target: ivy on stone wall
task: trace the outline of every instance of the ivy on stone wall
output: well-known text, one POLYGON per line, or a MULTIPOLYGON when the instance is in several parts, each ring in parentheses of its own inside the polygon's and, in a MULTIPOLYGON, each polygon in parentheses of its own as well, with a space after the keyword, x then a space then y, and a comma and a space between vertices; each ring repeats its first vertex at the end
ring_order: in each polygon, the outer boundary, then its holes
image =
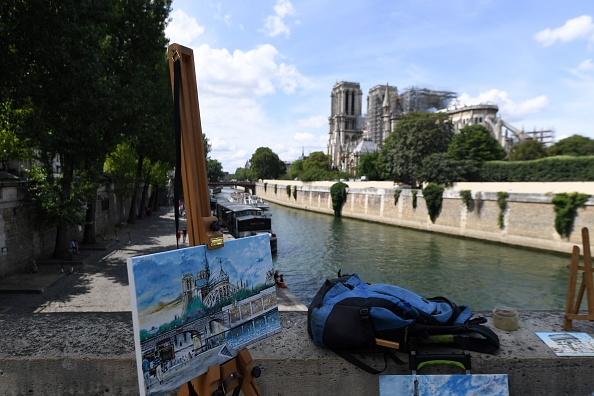
POLYGON ((441 209, 442 204, 443 200, 443 196, 444 188, 436 184, 430 183, 423 190, 423 196, 425 200, 427 207, 428 213, 432 222, 435 222, 437 215, 441 209))
POLYGON ((274 186, 274 193, 277 194, 277 189, 278 185, 276 183, 274 186))
POLYGON ((498 192, 496 193, 497 199, 497 203, 500 210, 498 217, 498 224, 501 230, 504 228, 504 211, 506 210, 507 206, 507 200, 508 196, 509 196, 507 192, 498 192))
POLYGON ((572 230, 575 218, 577 214, 577 209, 584 206, 587 201, 590 197, 590 195, 575 192, 573 193, 558 193, 552 200, 552 204, 554 205, 555 217, 555 228, 561 237, 569 238, 572 230))
POLYGON ((343 205, 346 201, 348 184, 342 183, 343 182, 339 182, 332 185, 330 189, 330 193, 331 195, 334 213, 335 217, 341 217, 341 213, 343 205))
POLYGON ((286 187, 287 196, 290 198, 291 194, 291 187, 292 186, 288 185, 286 187))
POLYGON ((396 206, 398 204, 399 198, 401 194, 401 190, 397 189, 399 190, 395 190, 394 195, 394 205, 396 206))
POLYGON ((293 197, 296 201, 297 199, 297 186, 293 186, 293 197))
POLYGON ((461 199, 468 211, 470 209, 470 205, 472 198, 471 190, 460 190, 459 193, 461 199))
POLYGON ((412 191, 411 189, 412 197, 412 205, 415 210, 417 206, 417 196, 418 190, 414 189, 412 191))
POLYGON ((265 182, 264 185, 264 191, 267 192, 267 184, 269 183, 265 182))

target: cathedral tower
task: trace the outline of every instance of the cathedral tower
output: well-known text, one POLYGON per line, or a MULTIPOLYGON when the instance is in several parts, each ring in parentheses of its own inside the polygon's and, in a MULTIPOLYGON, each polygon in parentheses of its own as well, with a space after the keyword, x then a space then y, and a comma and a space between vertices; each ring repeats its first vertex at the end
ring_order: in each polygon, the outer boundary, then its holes
POLYGON ((340 169, 344 169, 345 165, 345 159, 354 148, 363 135, 362 94, 359 83, 349 82, 339 82, 334 85, 331 95, 331 114, 329 118, 329 130, 328 153, 331 159, 332 167, 340 169))

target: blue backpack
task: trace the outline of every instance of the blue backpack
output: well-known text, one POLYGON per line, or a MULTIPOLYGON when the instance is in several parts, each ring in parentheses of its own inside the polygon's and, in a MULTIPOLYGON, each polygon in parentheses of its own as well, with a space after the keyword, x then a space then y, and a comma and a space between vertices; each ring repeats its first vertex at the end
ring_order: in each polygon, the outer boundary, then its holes
MULTIPOLYGON (((339 271, 339 277, 325 282, 312 301, 308 310, 308 334, 316 345, 330 349, 368 372, 380 373, 358 364, 349 352, 366 351, 378 351, 386 352, 390 344, 398 343, 398 350, 406 352, 411 346, 410 341, 414 339, 422 343, 428 340, 439 343, 448 343, 453 346, 485 353, 495 353, 499 348, 499 339, 491 329, 482 325, 488 321, 484 318, 472 318, 472 311, 467 306, 458 306, 444 297, 424 298, 415 293, 397 286, 386 284, 368 284, 362 281, 357 274, 340 276, 339 271)), ((399 359, 392 358, 396 361, 402 363, 399 359)))

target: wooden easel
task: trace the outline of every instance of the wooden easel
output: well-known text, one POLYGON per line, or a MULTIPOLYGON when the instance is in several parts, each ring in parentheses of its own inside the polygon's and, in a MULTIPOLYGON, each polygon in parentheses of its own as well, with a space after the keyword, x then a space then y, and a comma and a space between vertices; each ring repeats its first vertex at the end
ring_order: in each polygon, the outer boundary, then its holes
MULTIPOLYGON (((258 367, 254 366, 251 356, 247 350, 242 350, 237 357, 224 364, 210 366, 206 373, 190 381, 193 390, 200 396, 223 395, 230 391, 234 390, 234 396, 240 388, 245 396, 261 396, 262 394, 255 380, 260 375, 260 371, 258 367)), ((179 389, 178 396, 191 396, 194 394, 190 389, 190 384, 185 384, 179 389)))
MULTIPOLYGON (((181 133, 181 177, 184 191, 189 246, 206 245, 209 250, 222 247, 224 243, 222 233, 212 224, 218 219, 210 213, 210 198, 204 153, 193 53, 191 49, 177 44, 173 44, 168 47, 169 66, 174 100, 177 92, 179 103, 179 117, 181 133), (175 76, 176 66, 178 72, 176 81, 175 76)), ((196 394, 200 396, 223 395, 234 389, 234 395, 238 394, 240 388, 246 396, 261 396, 262 394, 255 380, 260 375, 260 369, 254 366, 251 356, 247 350, 241 350, 237 357, 221 365, 210 366, 207 372, 183 385, 178 392, 179 396, 192 396, 196 394)))
POLYGON ((565 314, 564 327, 564 331, 570 331, 572 327, 572 320, 594 320, 594 296, 593 271, 588 228, 584 227, 582 231, 583 257, 583 265, 580 265, 580 249, 577 245, 573 247, 571 263, 567 266, 570 270, 570 274, 568 291, 565 314), (588 306, 588 314, 579 314, 580 306, 584 296, 584 292, 586 295, 586 299, 588 306), (576 289, 579 270, 582 271, 582 279, 576 300, 576 289))

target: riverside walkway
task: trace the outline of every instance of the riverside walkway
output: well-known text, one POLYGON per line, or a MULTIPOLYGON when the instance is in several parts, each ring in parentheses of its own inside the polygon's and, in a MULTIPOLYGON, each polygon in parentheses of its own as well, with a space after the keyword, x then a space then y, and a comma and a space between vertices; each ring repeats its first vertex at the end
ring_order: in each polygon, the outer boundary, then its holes
MULTIPOLYGON (((73 263, 50 260, 38 263, 37 273, 13 275, 0 279, 0 331, 2 342, 0 353, 0 395, 138 395, 138 389, 126 264, 127 257, 176 249, 173 213, 171 208, 164 208, 151 217, 143 219, 118 231, 118 240, 113 236, 92 247, 81 246, 81 253, 73 258, 73 263)), ((282 333, 251 345, 249 349, 256 363, 262 370, 262 377, 258 381, 264 395, 374 395, 379 393, 379 378, 364 372, 330 352, 316 347, 307 336, 307 318, 304 306, 279 289, 279 305, 282 333)), ((591 394, 594 390, 594 357, 557 357, 534 333, 538 331, 562 331, 563 312, 521 312, 519 331, 511 332, 494 329, 500 337, 502 346, 498 355, 473 354, 473 373, 508 373, 511 395, 566 395, 591 394)), ((594 322, 575 321, 573 330, 594 334, 594 322)), ((390 363, 385 374, 409 374, 408 368, 390 363)), ((367 362, 377 367, 383 367, 383 359, 372 355, 367 362)), ((481 313, 490 318, 490 313, 481 313)))

